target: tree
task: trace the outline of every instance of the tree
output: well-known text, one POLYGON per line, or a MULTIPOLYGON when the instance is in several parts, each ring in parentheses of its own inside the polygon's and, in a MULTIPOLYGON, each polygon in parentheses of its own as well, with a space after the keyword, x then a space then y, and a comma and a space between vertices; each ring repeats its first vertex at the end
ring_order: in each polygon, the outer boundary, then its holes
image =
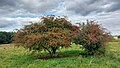
POLYGON ((120 38, 120 35, 117 37, 120 38))
POLYGON ((87 55, 104 54, 105 52, 106 44, 109 40, 110 42, 111 37, 110 33, 105 30, 105 28, 102 28, 100 25, 93 21, 87 21, 86 25, 84 22, 82 26, 81 24, 80 31, 74 39, 74 42, 77 44, 79 44, 83 46, 83 49, 84 47, 87 52, 87 55))
POLYGON ((13 39, 14 32, 2 32, 1 30, 0 35, 0 44, 5 44, 10 43, 14 40, 13 39))
POLYGON ((49 17, 42 17, 41 20, 43 20, 39 23, 33 23, 29 25, 26 25, 24 28, 17 30, 17 32, 15 36, 15 40, 16 46, 22 46, 29 49, 30 50, 47 50, 52 56, 55 55, 57 49, 59 49, 59 47, 69 47, 71 43, 72 40, 71 39, 78 31, 76 30, 80 29, 78 27, 73 25, 68 21, 64 18, 57 17, 51 16, 47 16, 49 17))

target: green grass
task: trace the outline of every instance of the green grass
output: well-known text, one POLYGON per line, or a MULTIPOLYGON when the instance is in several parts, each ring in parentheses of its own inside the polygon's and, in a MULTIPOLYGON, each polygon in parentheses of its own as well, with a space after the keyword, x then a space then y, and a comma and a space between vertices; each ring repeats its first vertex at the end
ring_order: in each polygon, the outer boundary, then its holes
POLYGON ((108 43, 107 52, 106 56, 99 57, 95 56, 86 57, 82 57, 79 53, 83 53, 84 51, 78 46, 74 44, 73 43, 72 47, 66 49, 64 48, 57 51, 57 54, 60 54, 70 56, 68 57, 58 58, 54 58, 46 60, 36 59, 35 56, 37 56, 41 54, 47 54, 47 53, 43 51, 42 53, 38 52, 33 54, 21 47, 19 48, 14 48, 13 44, 0 45, 0 68, 120 68, 120 41, 113 41, 108 43))

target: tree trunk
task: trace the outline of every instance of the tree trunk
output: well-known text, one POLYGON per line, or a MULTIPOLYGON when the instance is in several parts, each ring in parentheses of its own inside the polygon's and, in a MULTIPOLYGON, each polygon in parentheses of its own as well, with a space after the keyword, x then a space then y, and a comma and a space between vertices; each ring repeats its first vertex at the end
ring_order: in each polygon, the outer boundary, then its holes
POLYGON ((57 47, 50 47, 52 48, 51 52, 52 50, 52 54, 50 55, 55 56, 56 54, 56 50, 59 48, 57 47))

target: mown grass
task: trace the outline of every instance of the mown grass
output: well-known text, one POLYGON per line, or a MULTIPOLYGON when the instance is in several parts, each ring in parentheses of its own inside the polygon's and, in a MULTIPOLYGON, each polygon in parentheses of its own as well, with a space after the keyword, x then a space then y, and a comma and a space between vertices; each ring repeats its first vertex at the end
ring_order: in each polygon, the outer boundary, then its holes
POLYGON ((102 57, 94 56, 84 57, 79 54, 84 52, 84 50, 83 50, 78 46, 74 44, 70 48, 66 49, 64 48, 57 51, 57 54, 61 55, 65 55, 70 57, 57 58, 47 59, 49 60, 36 59, 36 56, 39 56, 40 54, 46 55, 44 54, 48 54, 48 53, 43 51, 42 54, 41 52, 37 52, 33 54, 31 53, 27 50, 21 47, 17 48, 14 48, 13 44, 1 45, 0 46, 0 68, 120 68, 120 41, 111 41, 113 42, 109 42, 108 44, 106 56, 100 56, 102 57))

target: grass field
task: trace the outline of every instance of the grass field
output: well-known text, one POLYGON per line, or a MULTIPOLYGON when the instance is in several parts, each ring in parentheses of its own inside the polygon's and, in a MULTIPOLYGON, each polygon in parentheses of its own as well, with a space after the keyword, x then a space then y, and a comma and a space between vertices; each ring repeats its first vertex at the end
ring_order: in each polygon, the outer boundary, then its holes
POLYGON ((57 58, 47 59, 49 60, 36 59, 36 56, 39 56, 41 54, 47 54, 47 52, 40 52, 42 53, 38 52, 34 53, 34 54, 25 49, 21 47, 17 48, 14 48, 13 44, 8 44, 0 45, 0 68, 120 68, 120 41, 111 41, 113 42, 109 42, 108 44, 106 56, 99 57, 95 56, 87 57, 82 57, 82 56, 78 54, 84 51, 78 46, 74 44, 70 48, 66 49, 61 49, 57 51, 57 54, 62 54, 70 57, 57 58))

